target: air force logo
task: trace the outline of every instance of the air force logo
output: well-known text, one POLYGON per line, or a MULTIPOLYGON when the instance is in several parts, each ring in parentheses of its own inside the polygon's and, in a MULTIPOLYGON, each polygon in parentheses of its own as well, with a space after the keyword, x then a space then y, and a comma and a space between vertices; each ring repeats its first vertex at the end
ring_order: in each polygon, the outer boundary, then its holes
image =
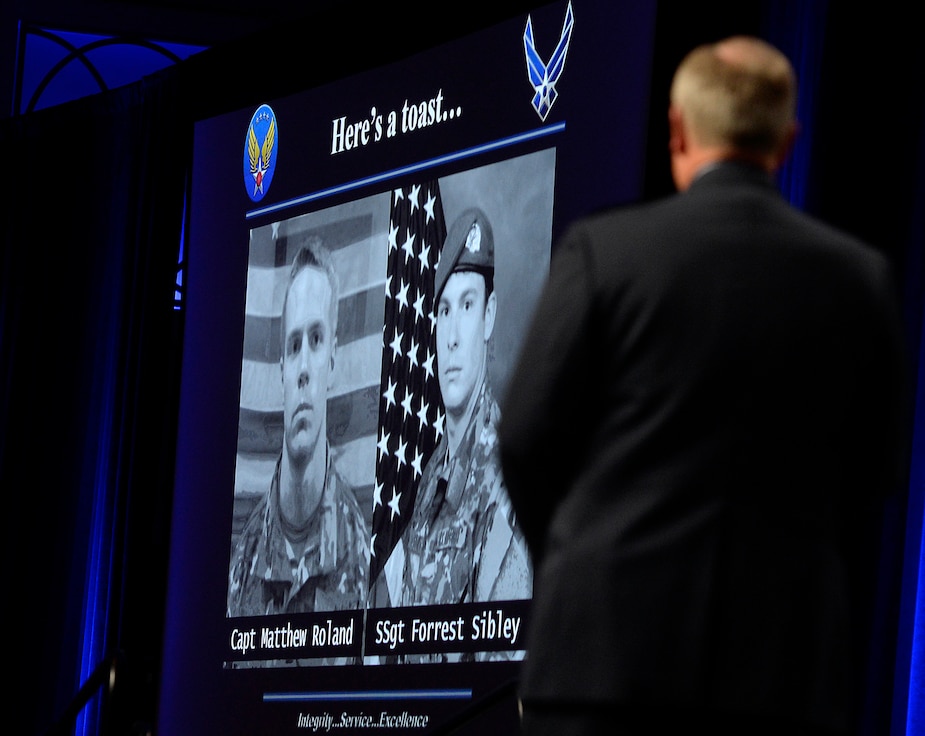
POLYGON ((528 16, 523 38, 528 79, 536 92, 531 103, 542 120, 545 120, 558 95, 555 87, 563 70, 573 28, 574 20, 571 2, 569 2, 566 10, 566 14, 559 41, 548 62, 545 63, 536 50, 533 37, 532 18, 528 16))
POLYGON ((275 171, 277 156, 277 140, 278 136, 276 116, 270 107, 264 103, 255 112, 248 127, 244 149, 243 164, 244 182, 249 198, 255 202, 260 201, 268 191, 275 171))

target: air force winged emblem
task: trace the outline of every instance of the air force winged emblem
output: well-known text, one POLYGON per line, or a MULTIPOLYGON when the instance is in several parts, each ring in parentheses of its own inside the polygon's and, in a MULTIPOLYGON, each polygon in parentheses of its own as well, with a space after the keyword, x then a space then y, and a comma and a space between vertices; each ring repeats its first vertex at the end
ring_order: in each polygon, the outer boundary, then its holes
POLYGON ((277 143, 277 127, 275 115, 269 105, 261 105, 254 114, 248 127, 245 146, 244 165, 245 186, 251 199, 256 202, 263 198, 269 187, 275 167, 277 143))
POLYGON ((558 95, 555 87, 563 70, 573 28, 574 20, 571 2, 569 1, 559 41, 548 62, 545 63, 536 50, 533 37, 532 18, 528 16, 523 38, 528 79, 536 91, 532 103, 541 120, 545 120, 558 95))
POLYGON ((250 126, 248 136, 248 148, 250 163, 250 172, 254 179, 254 193, 263 193, 263 179, 269 167, 271 154, 275 143, 275 125, 272 121, 261 146, 258 141, 253 125, 250 126))

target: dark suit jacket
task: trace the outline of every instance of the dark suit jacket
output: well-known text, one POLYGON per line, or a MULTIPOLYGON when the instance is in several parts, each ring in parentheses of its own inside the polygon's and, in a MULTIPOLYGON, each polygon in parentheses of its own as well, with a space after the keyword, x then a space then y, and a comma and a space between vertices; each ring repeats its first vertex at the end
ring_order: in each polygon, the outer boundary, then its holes
POLYGON ((523 699, 662 706, 784 716, 844 729, 860 699, 855 685, 864 626, 862 563, 870 561, 865 525, 895 470, 903 363, 896 300, 887 263, 877 252, 789 207, 763 171, 726 163, 700 177, 687 192, 655 203, 594 215, 572 226, 554 251, 548 285, 540 301, 502 412, 501 445, 505 480, 535 560, 535 593, 522 686, 523 699))

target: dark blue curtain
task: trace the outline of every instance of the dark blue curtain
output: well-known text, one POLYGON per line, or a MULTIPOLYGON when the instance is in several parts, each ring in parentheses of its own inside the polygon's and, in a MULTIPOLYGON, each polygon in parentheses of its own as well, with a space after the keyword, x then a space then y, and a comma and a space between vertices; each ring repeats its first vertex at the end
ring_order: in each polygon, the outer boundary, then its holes
MULTIPOLYGON (((896 650, 896 677, 893 736, 925 733, 925 564, 925 541, 923 515, 925 511, 925 295, 925 177, 925 122, 917 142, 918 153, 912 190, 914 203, 909 222, 909 245, 905 296, 908 330, 912 350, 918 335, 918 349, 914 354, 911 384, 912 399, 908 510, 905 519, 905 533, 902 595, 899 613, 899 633, 896 650)), ((919 86, 918 93, 921 105, 925 109, 925 86, 919 86)))
MULTIPOLYGON (((922 223, 925 193, 925 68, 920 55, 925 33, 909 9, 887 12, 848 3, 828 3, 821 24, 816 85, 802 94, 812 94, 814 109, 813 124, 805 133, 811 143, 806 172, 805 208, 833 224, 856 234, 889 257, 894 266, 905 325, 908 361, 908 430, 906 475, 883 519, 879 588, 873 611, 874 632, 869 643, 871 665, 868 692, 866 733, 897 736, 921 733, 925 722, 924 661, 916 654, 925 644, 922 609, 917 602, 925 593, 921 586, 925 495, 922 436, 925 426, 922 398, 925 382, 922 365, 923 315, 925 308, 925 228, 922 223)), ((792 1, 769 3, 778 8, 797 4, 792 1)))
MULTIPOLYGON (((176 398, 180 317, 172 307, 190 140, 176 108, 175 84, 165 77, 21 118, 3 121, 0 131, 1 150, 14 151, 16 173, 8 180, 0 278, 0 483, 6 505, 5 559, 14 576, 6 586, 6 611, 14 618, 7 631, 25 633, 22 659, 11 667, 19 733, 43 733, 64 716, 80 686, 97 667, 120 654, 118 688, 132 699, 131 679, 151 680, 159 657, 160 619, 166 567, 165 533, 171 496, 173 444, 170 439, 176 398)), ((80 733, 104 733, 119 691, 96 697, 79 716, 80 733)), ((132 703, 134 713, 154 713, 152 703, 132 703)))

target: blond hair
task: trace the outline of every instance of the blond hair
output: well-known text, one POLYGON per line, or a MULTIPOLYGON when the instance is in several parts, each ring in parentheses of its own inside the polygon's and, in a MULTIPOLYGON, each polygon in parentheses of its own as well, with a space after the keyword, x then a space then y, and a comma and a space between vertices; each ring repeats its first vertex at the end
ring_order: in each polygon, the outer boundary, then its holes
POLYGON ((329 317, 332 331, 336 334, 338 319, 340 286, 331 252, 317 235, 303 235, 298 238, 299 248, 292 262, 282 306, 280 325, 280 334, 281 354, 285 355, 286 329, 286 318, 288 298, 294 282, 301 271, 307 268, 315 268, 325 274, 331 287, 331 303, 329 307, 329 317))
POLYGON ((759 39, 746 36, 737 36, 716 43, 697 46, 683 59, 675 74, 670 91, 670 101, 681 113, 691 133, 701 145, 729 147, 739 151, 762 154, 777 153, 786 143, 795 123, 796 79, 792 66, 786 56, 773 46, 759 39))

